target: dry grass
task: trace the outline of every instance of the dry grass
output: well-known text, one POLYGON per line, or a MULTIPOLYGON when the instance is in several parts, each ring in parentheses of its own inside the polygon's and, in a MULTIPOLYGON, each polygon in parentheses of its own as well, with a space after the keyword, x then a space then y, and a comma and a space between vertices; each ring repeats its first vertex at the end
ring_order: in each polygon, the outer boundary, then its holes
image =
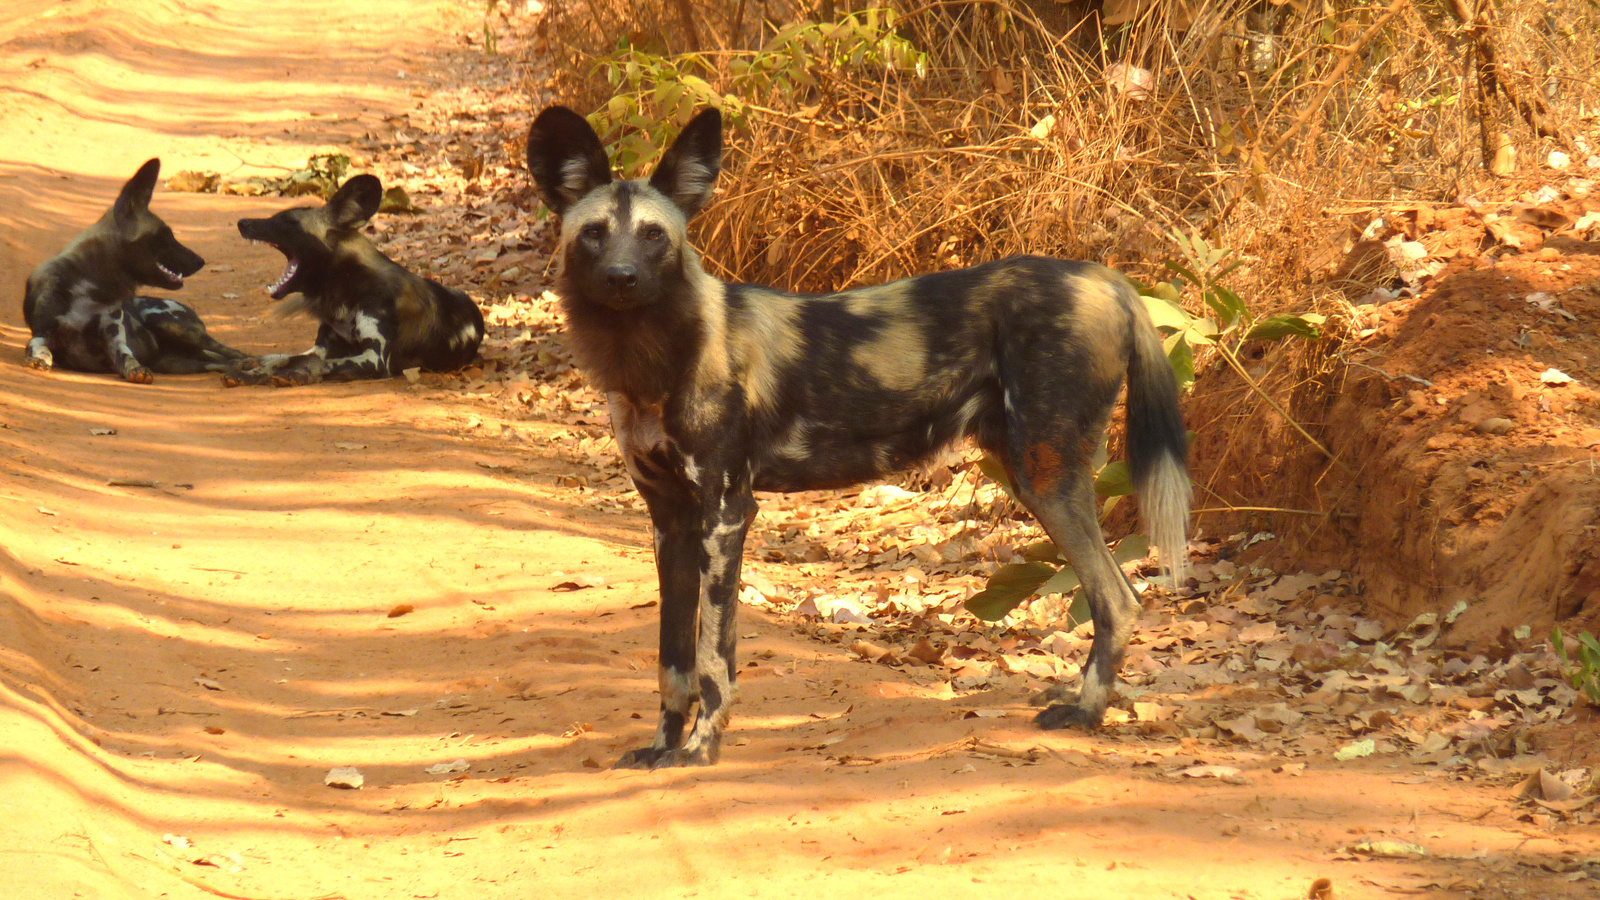
MULTIPOLYGON (((721 194, 701 224, 700 241, 719 275, 795 288, 826 290, 1023 253, 1095 258, 1151 275, 1172 254, 1168 231, 1198 229, 1252 261, 1234 280, 1258 313, 1305 306, 1305 293, 1338 257, 1353 217, 1392 202, 1439 201, 1496 189, 1483 167, 1470 34, 1441 6, 1398 0, 1386 6, 1331 2, 1305 12, 1235 0, 1205 4, 1191 20, 1174 20, 1177 3, 1150 3, 1141 17, 1103 32, 1092 17, 1065 31, 1042 20, 1029 5, 998 0, 900 4, 899 33, 930 56, 925 78, 868 67, 831 69, 817 88, 789 99, 776 95, 743 98, 761 107, 745 132, 733 136, 721 194), (1106 77, 1120 62, 1149 70, 1154 78, 1147 96, 1119 90, 1106 77)), ((1557 0, 1545 6, 1513 5, 1492 26, 1502 81, 1520 97, 1543 97, 1549 124, 1569 138, 1594 129, 1600 91, 1582 74, 1594 70, 1596 50, 1577 39, 1596 32, 1600 13, 1580 0, 1557 0)), ((598 108, 611 93, 594 63, 626 33, 656 49, 687 50, 677 5, 584 0, 549 22, 551 45, 569 52, 556 93, 582 110, 598 108)), ((692 7, 713 79, 737 50, 754 46, 797 15, 787 4, 694 1, 692 7)), ((1504 132, 1533 160, 1562 140, 1537 137, 1502 97, 1486 110, 1491 142, 1504 132)))
MULTIPOLYGON (((925 77, 868 66, 829 69, 816 88, 793 96, 744 96, 760 109, 731 139, 719 196, 697 226, 709 268, 726 278, 822 292, 1025 253, 1097 259, 1144 278, 1170 277, 1161 264, 1177 257, 1171 231, 1198 231, 1248 263, 1227 279, 1257 315, 1310 309, 1328 315, 1333 338, 1277 357, 1288 370, 1271 380, 1282 404, 1313 427, 1344 376, 1334 352, 1352 286, 1327 283, 1360 228, 1389 208, 1519 192, 1549 173, 1536 165, 1558 147, 1580 160, 1600 149, 1600 86, 1588 74, 1600 69, 1600 8, 1584 0, 1505 5, 1491 15, 1472 12, 1479 0, 1395 0, 1273 4, 1236 0, 1202 3, 1191 16, 1177 0, 1152 0, 1127 22, 1103 28, 1094 16, 1072 20, 1060 3, 1004 0, 895 1, 898 34, 929 55, 925 77), (1519 149, 1521 175, 1498 179, 1484 161, 1507 140, 1519 149), (1119 65, 1150 72, 1148 93, 1118 88, 1119 65), (1493 49, 1497 92, 1479 100, 1484 45, 1493 49)), ((593 62, 629 30, 675 50, 686 47, 675 5, 585 0, 551 23, 551 41, 573 55, 555 84, 556 97, 582 110, 597 109, 611 94, 593 62)), ((696 1, 708 78, 725 91, 736 51, 758 46, 797 14, 786 5, 696 1)), ((1291 429, 1280 435, 1249 434, 1248 439, 1283 441, 1285 456, 1300 453, 1291 429)), ((1359 275, 1374 282, 1394 275, 1379 268, 1359 275)), ((1230 376, 1203 384, 1236 387, 1230 376)))

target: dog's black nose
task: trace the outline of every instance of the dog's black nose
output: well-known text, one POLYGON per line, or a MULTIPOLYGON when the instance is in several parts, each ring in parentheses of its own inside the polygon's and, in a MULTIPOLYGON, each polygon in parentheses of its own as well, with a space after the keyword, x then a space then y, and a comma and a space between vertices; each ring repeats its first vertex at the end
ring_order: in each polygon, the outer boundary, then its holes
POLYGON ((609 285, 616 289, 633 288, 637 283, 637 276, 636 269, 631 265, 613 265, 606 268, 606 278, 609 285))

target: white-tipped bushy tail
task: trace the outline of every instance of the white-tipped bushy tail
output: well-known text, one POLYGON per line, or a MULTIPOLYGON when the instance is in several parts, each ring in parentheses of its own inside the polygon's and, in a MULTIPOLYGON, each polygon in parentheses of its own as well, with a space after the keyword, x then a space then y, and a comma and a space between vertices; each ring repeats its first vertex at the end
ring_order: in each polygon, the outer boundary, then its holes
POLYGON ((1141 300, 1129 286, 1123 300, 1133 314, 1133 347, 1128 370, 1127 437, 1130 467, 1150 539, 1159 547, 1161 563, 1173 578, 1174 587, 1183 583, 1186 576, 1188 528, 1191 490, 1187 467, 1187 438, 1178 404, 1178 386, 1161 341, 1141 300))
POLYGON ((1159 549, 1161 566, 1171 575, 1175 587, 1182 584, 1187 576, 1187 527, 1189 519, 1191 487, 1186 467, 1182 461, 1168 454, 1163 454, 1156 461, 1139 489, 1139 497, 1148 535, 1159 549))

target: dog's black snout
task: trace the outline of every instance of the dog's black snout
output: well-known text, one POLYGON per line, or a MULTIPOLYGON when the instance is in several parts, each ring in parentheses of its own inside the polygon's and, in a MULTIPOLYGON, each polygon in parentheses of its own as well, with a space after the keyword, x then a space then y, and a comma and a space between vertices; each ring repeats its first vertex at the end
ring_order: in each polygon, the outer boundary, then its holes
POLYGON ((635 267, 631 265, 613 265, 606 268, 606 280, 610 286, 617 289, 630 288, 636 286, 638 279, 635 267))

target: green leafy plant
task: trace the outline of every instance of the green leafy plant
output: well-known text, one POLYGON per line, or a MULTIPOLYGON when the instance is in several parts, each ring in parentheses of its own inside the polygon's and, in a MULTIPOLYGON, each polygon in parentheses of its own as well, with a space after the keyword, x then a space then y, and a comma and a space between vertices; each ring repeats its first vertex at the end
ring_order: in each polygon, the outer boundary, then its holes
POLYGON ((498 36, 493 27, 492 21, 496 8, 498 0, 487 0, 482 23, 484 50, 486 54, 492 56, 498 54, 498 36))
POLYGON ((1582 692, 1594 705, 1600 705, 1600 642, 1593 633, 1584 632, 1577 636, 1577 648, 1574 660, 1570 659, 1565 644, 1564 636, 1559 627, 1552 627, 1551 645, 1560 660, 1573 687, 1582 692))
POLYGON ((605 77, 614 94, 607 103, 587 118, 605 143, 614 162, 628 178, 646 172, 699 107, 717 107, 730 127, 744 128, 750 115, 774 112, 758 102, 774 95, 791 104, 806 92, 826 92, 829 74, 845 70, 874 69, 922 77, 927 71, 927 56, 895 32, 894 11, 873 7, 829 23, 797 23, 782 30, 760 50, 718 55, 727 75, 710 56, 693 52, 667 57, 630 43, 597 61, 595 71, 605 77), (713 86, 718 80, 726 84, 726 92, 713 86))
POLYGON ((1170 233, 1183 261, 1168 261, 1165 267, 1177 277, 1140 290, 1156 327, 1163 332, 1169 359, 1183 386, 1191 383, 1194 376, 1194 348, 1209 347, 1266 403, 1320 452, 1342 467, 1343 463, 1291 416, 1251 377, 1239 360, 1236 350, 1239 340, 1275 342, 1287 338, 1319 340, 1327 318, 1317 313, 1281 314, 1257 318, 1236 292, 1222 281, 1243 263, 1239 260, 1228 261, 1233 251, 1212 246, 1198 232, 1187 235, 1175 230, 1170 233), (1196 288, 1210 316, 1194 316, 1179 304, 1186 285, 1196 288))

